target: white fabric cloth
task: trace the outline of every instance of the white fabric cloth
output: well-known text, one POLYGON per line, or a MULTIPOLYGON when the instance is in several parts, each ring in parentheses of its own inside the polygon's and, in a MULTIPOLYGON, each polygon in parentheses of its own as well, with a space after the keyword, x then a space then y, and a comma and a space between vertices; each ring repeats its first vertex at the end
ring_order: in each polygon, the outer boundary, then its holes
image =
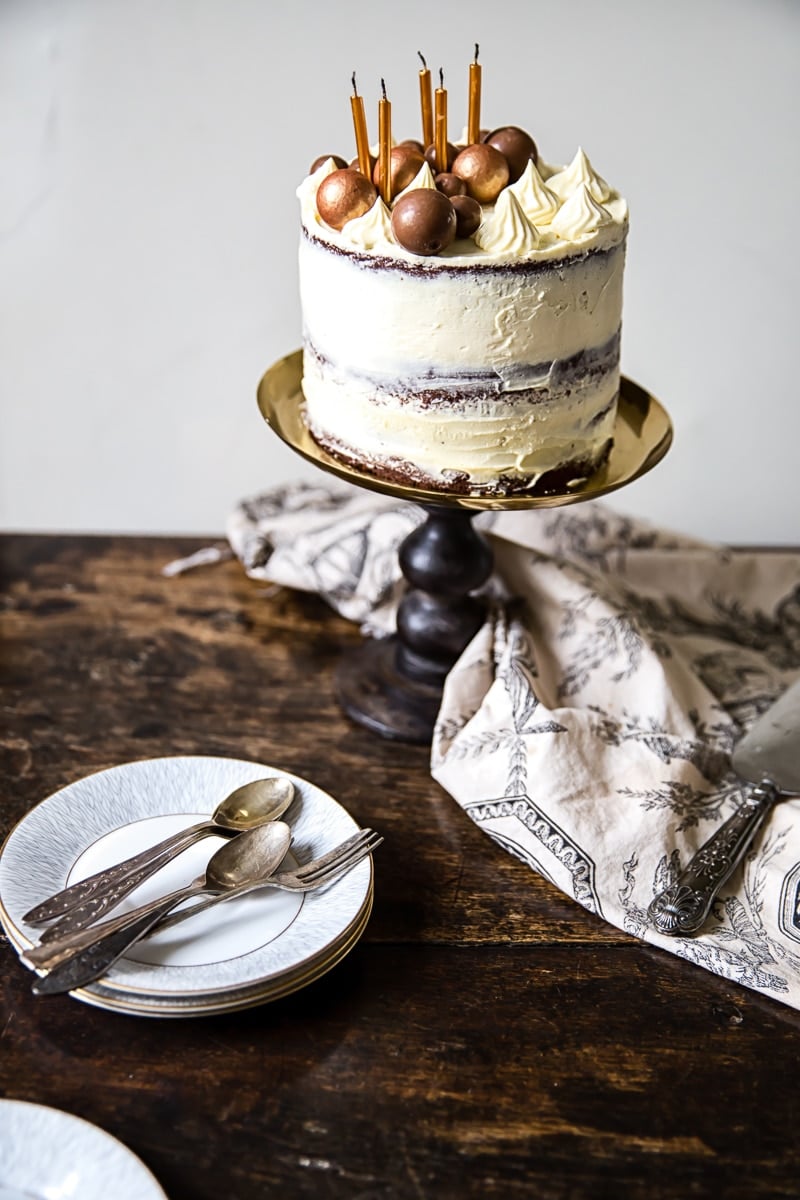
MULTIPOLYGON (((753 721, 800 673, 800 555, 781 552, 743 553, 658 531, 595 502, 566 508, 480 514, 475 520, 495 552, 494 595, 514 598, 491 602, 487 621, 448 675, 432 747, 431 772, 471 818, 494 839, 596 915, 628 932, 741 984, 800 1008, 800 798, 776 804, 741 867, 729 878, 702 933, 691 938, 662 936, 647 919, 647 906, 742 799, 748 789, 729 766, 732 747, 753 721)), ((425 516, 417 507, 355 489, 298 484, 247 500, 231 515, 227 533, 232 548, 250 577, 317 592, 371 635, 390 633, 403 584, 398 563, 399 543, 425 516)))

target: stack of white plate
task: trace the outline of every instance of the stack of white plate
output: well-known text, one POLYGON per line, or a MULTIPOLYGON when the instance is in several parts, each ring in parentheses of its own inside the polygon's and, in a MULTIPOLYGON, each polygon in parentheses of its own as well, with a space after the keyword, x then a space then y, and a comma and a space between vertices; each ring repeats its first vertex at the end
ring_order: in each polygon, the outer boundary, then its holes
MULTIPOLYGON (((295 785, 295 799, 282 819, 291 825, 293 840, 287 866, 315 859, 357 831, 357 824, 337 801, 312 783, 265 764, 215 757, 171 757, 124 764, 81 779, 42 801, 12 830, 0 853, 0 922, 19 954, 36 942, 40 932, 22 919, 35 904, 69 884, 123 859, 204 818, 236 787, 269 775, 285 775, 295 785)), ((256 1005, 285 995, 319 978, 349 952, 363 933, 373 901, 373 861, 368 857, 342 878, 320 890, 297 895, 267 888, 217 905, 132 947, 101 980, 70 994, 97 1007, 139 1015, 166 1017, 207 1015, 256 1005)), ((223 839, 211 835, 193 846, 130 894, 114 912, 121 912, 188 883, 200 874, 223 839)))

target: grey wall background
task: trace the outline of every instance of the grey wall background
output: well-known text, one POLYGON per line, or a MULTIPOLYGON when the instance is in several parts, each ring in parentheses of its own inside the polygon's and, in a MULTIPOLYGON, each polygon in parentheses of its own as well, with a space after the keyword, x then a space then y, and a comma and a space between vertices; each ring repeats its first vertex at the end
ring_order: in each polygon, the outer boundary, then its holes
POLYGON ((800 542, 800 396, 798 386, 798 84, 800 5, 790 0, 502 0, 431 4, 429 0, 276 4, 239 0, 6 0, 0 4, 0 524, 4 529, 216 533, 237 500, 279 481, 317 475, 261 424, 254 391, 266 366, 300 344, 300 316, 296 290, 297 184, 318 152, 352 153, 348 79, 356 68, 373 130, 379 78, 387 78, 398 138, 417 134, 417 50, 445 70, 455 126, 464 123, 468 61, 475 41, 482 45, 484 123, 527 126, 549 161, 568 161, 580 142, 601 172, 626 194, 633 212, 626 279, 623 368, 667 404, 676 428, 676 445, 658 470, 610 500, 616 508, 698 536, 739 542, 800 542))

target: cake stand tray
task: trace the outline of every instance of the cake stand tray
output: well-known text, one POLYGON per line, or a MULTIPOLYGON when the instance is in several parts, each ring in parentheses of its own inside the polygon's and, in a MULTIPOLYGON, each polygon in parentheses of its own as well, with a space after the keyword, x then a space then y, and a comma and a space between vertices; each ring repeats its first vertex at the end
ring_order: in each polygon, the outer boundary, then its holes
POLYGON ((478 511, 527 509, 533 507, 555 507, 596 498, 625 486, 650 470, 664 457, 672 442, 672 426, 669 416, 658 400, 637 384, 623 376, 612 449, 604 466, 566 490, 541 494, 525 491, 506 496, 480 493, 466 494, 435 490, 384 480, 339 461, 320 447, 312 438, 303 418, 302 371, 302 352, 298 350, 277 361, 263 376, 258 389, 258 404, 262 415, 271 428, 287 445, 317 466, 354 484, 420 504, 433 504, 478 511))
POLYGON ((383 736, 426 745, 431 739, 446 674, 484 621, 485 605, 474 593, 490 578, 493 557, 488 544, 471 525, 476 512, 563 506, 603 496, 629 484, 656 466, 668 451, 673 437, 671 421, 663 406, 643 388, 623 376, 612 448, 605 464, 593 474, 562 489, 521 491, 510 495, 440 491, 382 479, 335 459, 313 440, 304 421, 302 388, 302 351, 296 351, 277 361, 263 376, 258 389, 259 410, 271 429, 291 448, 312 463, 350 483, 423 506, 428 518, 403 541, 399 552, 401 571, 410 586, 398 608, 398 633, 389 639, 367 640, 342 660, 336 675, 340 705, 356 721, 383 736))

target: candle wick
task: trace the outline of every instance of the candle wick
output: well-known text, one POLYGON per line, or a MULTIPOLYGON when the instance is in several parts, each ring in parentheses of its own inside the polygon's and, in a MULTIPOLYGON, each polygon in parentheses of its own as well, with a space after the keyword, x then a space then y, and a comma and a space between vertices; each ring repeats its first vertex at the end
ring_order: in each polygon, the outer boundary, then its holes
POLYGON ((479 46, 476 42, 475 47, 474 62, 476 63, 478 62, 479 50, 479 46))
POLYGON ((356 75, 355 70, 352 75, 352 83, 354 96, 358 96, 356 81, 356 75))
POLYGON ((421 52, 417 51, 418 55, 422 63, 424 69, 427 70, 427 64, 425 59, 421 52))
POLYGON ((382 96, 385 101, 387 98, 385 82, 383 78, 381 78, 381 82, 382 96))
POLYGON ((440 86, 441 90, 444 86, 443 77, 443 70, 440 66, 439 72, 440 86))

